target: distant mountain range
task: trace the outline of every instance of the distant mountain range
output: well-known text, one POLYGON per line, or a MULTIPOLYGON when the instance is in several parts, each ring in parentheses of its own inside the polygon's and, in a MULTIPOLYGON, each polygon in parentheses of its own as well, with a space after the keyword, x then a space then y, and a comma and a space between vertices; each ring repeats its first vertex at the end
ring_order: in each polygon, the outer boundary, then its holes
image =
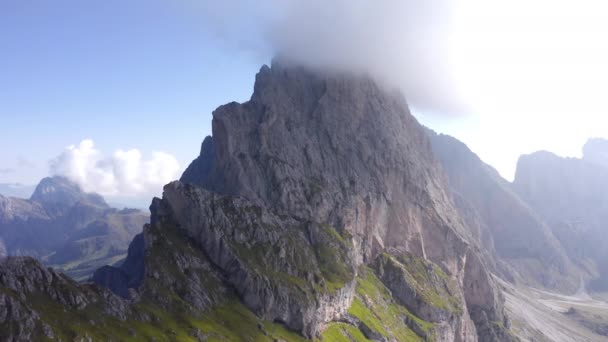
POLYGON ((133 209, 118 210, 110 207, 100 195, 83 192, 78 185, 65 178, 56 176, 51 178, 44 178, 34 190, 29 199, 0 196, 0 253, 7 255, 23 255, 34 256, 46 264, 54 267, 77 279, 84 279, 92 275, 94 270, 101 266, 120 262, 126 255, 128 244, 136 234, 140 232, 148 217, 144 212, 133 209))
POLYGON ((503 179, 496 170, 482 161, 464 144, 456 139, 446 135, 439 135, 429 131, 434 153, 438 158, 447 176, 450 193, 455 204, 472 235, 471 241, 476 243, 485 253, 487 262, 496 273, 507 279, 541 288, 557 289, 566 292, 574 292, 580 285, 579 273, 568 257, 564 249, 549 227, 517 193, 512 184, 503 179))
POLYGON ((569 257, 582 271, 589 284, 589 289, 599 292, 608 292, 608 140, 592 139, 584 146, 584 158, 565 158, 544 151, 522 156, 519 161, 513 186, 517 192, 549 226, 566 251, 569 257))

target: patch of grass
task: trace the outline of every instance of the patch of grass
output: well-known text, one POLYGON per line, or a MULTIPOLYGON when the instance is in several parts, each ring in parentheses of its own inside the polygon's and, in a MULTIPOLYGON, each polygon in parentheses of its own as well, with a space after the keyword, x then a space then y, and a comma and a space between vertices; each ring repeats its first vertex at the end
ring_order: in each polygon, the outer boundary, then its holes
MULTIPOLYGON (((46 294, 33 294, 22 302, 40 314, 41 321, 51 326, 55 340, 69 341, 90 338, 96 341, 196 341, 201 334, 209 341, 306 341, 303 337, 280 324, 261 320, 243 304, 223 283, 218 273, 206 267, 208 261, 194 241, 184 236, 177 226, 162 222, 162 227, 147 225, 152 245, 145 252, 147 272, 156 271, 160 276, 147 277, 141 287, 139 303, 130 305, 125 321, 105 313, 107 306, 98 291, 68 281, 58 290, 68 295, 85 291, 88 299, 93 302, 84 309, 69 308, 53 300, 46 294), (197 278, 202 284, 202 291, 211 299, 197 308, 187 301, 190 281, 197 278)), ((238 243, 227 236, 226 244, 244 265, 266 281, 270 280, 269 289, 284 286, 288 287, 301 306, 310 305, 318 295, 337 291, 355 278, 348 252, 350 237, 339 233, 332 228, 324 229, 315 223, 292 220, 297 223, 291 227, 263 226, 250 227, 248 221, 241 221, 243 212, 235 210, 227 213, 242 225, 237 230, 266 229, 279 236, 281 244, 259 243, 238 243)), ((328 335, 339 333, 350 341, 367 341, 356 327, 332 322, 328 335)), ((40 323, 33 337, 37 341, 44 341, 43 327, 40 323)), ((252 206, 245 210, 247 216, 261 216, 260 209, 252 206)))
POLYGON ((281 324, 260 320, 237 300, 232 300, 206 313, 205 313, 202 320, 191 320, 190 323, 199 330, 212 341, 273 341, 281 339, 294 342, 303 341, 307 341, 302 336, 287 329, 281 324))
POLYGON ((330 323, 323 332, 321 336, 321 341, 328 342, 360 342, 371 341, 362 334, 360 330, 353 326, 348 324, 342 323, 330 323))
POLYGON ((463 303, 454 295, 456 292, 456 286, 440 267, 431 262, 406 253, 396 256, 385 253, 380 256, 382 266, 394 272, 401 272, 408 284, 414 288, 416 293, 426 304, 460 316, 463 310, 463 303))
POLYGON ((320 270, 330 294, 344 287, 349 280, 350 282, 353 276, 353 272, 348 269, 348 265, 344 257, 337 255, 338 251, 330 246, 329 245, 319 244, 315 249, 315 251, 320 270))
POLYGON ((348 311, 349 314, 357 318, 372 330, 377 332, 386 337, 390 335, 388 333, 385 329, 382 322, 380 322, 376 315, 368 308, 362 303, 360 299, 355 298, 351 306, 348 311))
POLYGON ((332 237, 337 241, 344 245, 351 246, 352 246, 352 236, 348 231, 344 230, 343 232, 339 232, 333 227, 327 224, 320 224, 321 228, 325 231, 324 232, 332 237))
POLYGON ((422 341, 423 339, 415 333, 411 328, 406 325, 405 320, 407 318, 428 336, 432 335, 433 324, 422 320, 411 313, 404 307, 395 302, 390 292, 375 275, 371 269, 365 267, 360 270, 357 280, 356 297, 348 313, 357 318, 369 328, 386 337, 393 337, 400 341, 422 341))
MULTIPOLYGON (((350 266, 350 259, 348 255, 348 250, 352 244, 350 235, 341 236, 336 230, 329 226, 318 225, 308 222, 299 226, 283 227, 279 240, 273 245, 267 242, 243 243, 227 240, 228 244, 240 260, 252 271, 292 290, 293 295, 307 297, 316 293, 334 293, 344 287, 354 277, 354 273, 350 266), (315 244, 311 245, 306 237, 309 228, 315 237, 315 244), (281 271, 288 263, 290 273, 281 271)), ((268 230, 272 228, 257 225, 249 230, 261 229, 268 230)), ((272 230, 277 230, 275 226, 272 230)))
MULTIPOLYGON (((245 307, 235 298, 230 300, 225 303, 199 315, 190 314, 184 311, 162 308, 148 301, 139 303, 133 308, 138 316, 150 318, 145 320, 131 318, 125 321, 121 321, 113 317, 106 315, 97 307, 91 305, 84 310, 66 310, 64 306, 50 299, 46 296, 41 295, 28 298, 27 302, 31 304, 40 315, 43 321, 52 327, 54 335, 54 340, 65 340, 70 341, 88 337, 96 341, 166 341, 193 342, 198 341, 195 334, 204 335, 211 341, 265 341, 269 342, 280 340, 299 342, 303 342, 307 340, 297 333, 290 331, 280 324, 261 320, 245 307)), ((40 328, 34 336, 37 341, 52 340, 43 336, 40 328)))

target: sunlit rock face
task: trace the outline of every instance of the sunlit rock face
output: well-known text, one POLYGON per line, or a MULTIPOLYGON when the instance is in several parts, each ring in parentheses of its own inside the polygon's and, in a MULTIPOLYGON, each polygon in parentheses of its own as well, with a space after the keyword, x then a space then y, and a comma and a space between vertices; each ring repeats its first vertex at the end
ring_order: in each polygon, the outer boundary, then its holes
MULTIPOLYGON (((467 240, 468 232, 446 193, 443 174, 433 156, 430 142, 421 126, 410 113, 403 97, 379 86, 368 78, 342 75, 322 74, 276 62, 270 67, 263 67, 257 76, 254 93, 250 101, 243 104, 233 103, 218 108, 214 113, 213 136, 205 139, 200 156, 188 169, 181 181, 196 184, 216 193, 244 197, 280 213, 285 213, 330 225, 340 232, 348 232, 352 237, 357 264, 371 263, 386 250, 404 251, 439 264, 459 286, 458 295, 463 297, 462 288, 467 281, 465 271, 470 248, 467 240), (198 175, 191 170, 202 170, 198 175)), ((465 306, 460 319, 453 327, 453 335, 466 340, 473 338, 475 329, 465 306)), ((490 297, 485 307, 494 319, 502 320, 499 297, 490 297)), ((481 282, 492 282, 488 277, 481 277, 481 282)))

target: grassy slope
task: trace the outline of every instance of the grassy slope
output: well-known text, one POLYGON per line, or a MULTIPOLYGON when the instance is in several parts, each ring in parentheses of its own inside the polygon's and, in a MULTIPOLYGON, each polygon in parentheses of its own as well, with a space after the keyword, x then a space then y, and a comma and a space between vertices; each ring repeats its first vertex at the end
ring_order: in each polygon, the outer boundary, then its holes
MULTIPOLYGON (((23 301, 40 314, 42 321, 52 327, 55 340, 71 341, 89 337, 96 341, 196 341, 203 336, 209 341, 306 341, 299 333, 288 331, 282 324, 261 320, 242 304, 232 292, 226 292, 224 285, 211 275, 200 273, 205 282, 204 287, 216 298, 221 298, 220 302, 207 311, 195 310, 174 291, 180 292, 180 287, 171 287, 153 279, 143 286, 150 292, 171 300, 162 305, 144 292, 140 301, 133 305, 127 319, 123 321, 104 313, 102 305, 91 304, 82 310, 70 310, 46 296, 33 294, 23 301)), ((361 268, 358 273, 356 296, 347 314, 355 317, 372 331, 399 341, 423 341, 421 337, 406 325, 406 321, 432 338, 432 324, 425 322, 413 315, 404 307, 396 303, 388 290, 376 277, 370 268, 361 268)), ((157 231, 156 245, 148 256, 148 261, 154 263, 156 268, 167 274, 179 284, 185 284, 187 279, 175 260, 185 257, 200 258, 200 253, 192 243, 178 236, 175 231, 169 229, 162 232, 157 231), (179 256, 171 253, 179 250, 179 256)), ((323 341, 369 341, 359 328, 349 324, 333 322, 327 325, 318 340, 323 341)), ((42 324, 38 324, 34 338, 39 341, 50 340, 44 336, 42 324)))

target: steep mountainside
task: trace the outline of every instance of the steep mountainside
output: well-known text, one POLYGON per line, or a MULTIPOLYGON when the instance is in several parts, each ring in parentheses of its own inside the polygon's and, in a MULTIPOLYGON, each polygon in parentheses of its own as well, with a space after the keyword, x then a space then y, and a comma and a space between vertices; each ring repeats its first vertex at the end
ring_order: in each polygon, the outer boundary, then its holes
POLYGON ((537 287, 553 289, 574 293, 579 287, 580 276, 551 230, 542 220, 514 191, 511 184, 505 180, 490 166, 484 163, 463 143, 447 135, 438 135, 428 130, 434 152, 440 161, 449 179, 449 186, 456 205, 480 246, 486 251, 487 259, 491 260, 494 255, 498 257, 495 261, 494 269, 506 279, 514 278, 521 283, 537 287))
POLYGON ((62 177, 44 178, 37 187, 30 200, 0 197, 0 240, 5 248, 5 253, 9 255, 28 255, 41 259, 47 264, 58 268, 72 276, 81 279, 90 276, 96 268, 109 263, 114 263, 125 257, 127 247, 133 236, 139 232, 147 219, 143 212, 136 210, 118 210, 109 207, 101 196, 83 192, 76 184, 62 177))
MULTIPOLYGON (((93 279, 125 299, 120 299, 97 289, 81 307, 68 307, 61 312, 47 302, 59 284, 40 290, 18 290, 31 278, 16 276, 11 263, 28 261, 10 259, 0 266, 6 275, 0 277, 0 290, 18 313, 0 316, 4 336, 62 336, 68 338, 88 337, 109 340, 282 340, 296 341, 318 337, 325 341, 514 341, 503 306, 504 301, 475 244, 468 243, 469 232, 447 194, 445 180, 425 132, 409 112, 404 99, 381 88, 368 78, 315 73, 302 68, 273 63, 272 68, 264 66, 257 75, 254 93, 250 101, 225 105, 214 111, 213 136, 204 140, 201 154, 178 181, 165 185, 163 198, 153 200, 151 222, 131 245, 126 262, 119 267, 105 267, 97 271, 93 279), (16 319, 25 309, 40 313, 29 327, 16 319), (120 310, 108 312, 108 300, 120 300, 120 310), (48 310, 60 313, 49 319, 48 310)), ((91 288, 79 285, 69 291, 79 293, 91 288)))
POLYGON ((608 238, 606 234, 608 218, 608 169, 594 159, 589 162, 589 144, 585 150, 585 159, 562 158, 548 152, 539 152, 521 157, 518 163, 514 186, 517 191, 548 223, 565 248, 571 259, 587 272, 591 280, 591 289, 599 291, 608 291, 608 238))
POLYGON ((429 142, 422 128, 408 112, 406 102, 396 94, 389 94, 367 79, 343 77, 320 77, 300 69, 295 70, 275 65, 271 68, 263 68, 258 76, 252 101, 241 105, 234 103, 221 107, 214 113, 212 142, 195 163, 201 169, 201 158, 211 159, 211 167, 197 178, 187 173, 182 180, 192 182, 217 193, 247 197, 275 210, 325 223, 352 234, 358 264, 372 262, 381 253, 392 248, 401 249, 442 266, 462 287, 466 288, 466 256, 472 265, 478 256, 472 252, 465 241, 466 230, 443 189, 444 183, 437 164, 432 155, 429 142))

